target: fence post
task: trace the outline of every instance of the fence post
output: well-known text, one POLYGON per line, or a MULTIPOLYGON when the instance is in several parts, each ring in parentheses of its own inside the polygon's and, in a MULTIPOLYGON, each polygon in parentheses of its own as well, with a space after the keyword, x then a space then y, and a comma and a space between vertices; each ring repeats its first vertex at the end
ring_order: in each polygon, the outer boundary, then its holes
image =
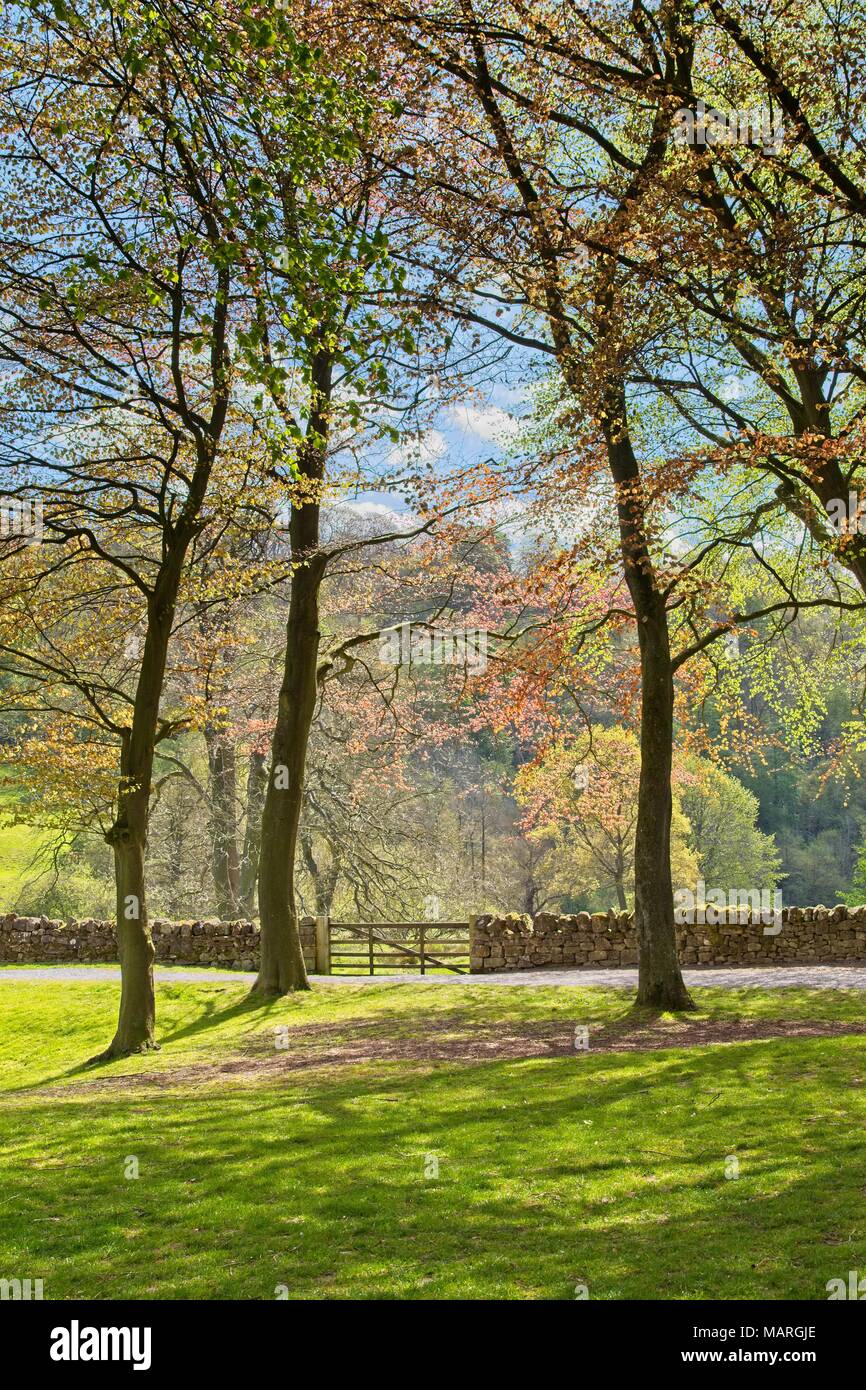
POLYGON ((469 973, 474 973, 484 967, 479 966, 474 958, 475 939, 475 935, 477 919, 477 914, 470 914, 468 919, 469 935, 469 973))
POLYGON ((315 965, 317 974, 324 975, 331 975, 330 944, 330 926, 327 914, 316 917, 315 965))

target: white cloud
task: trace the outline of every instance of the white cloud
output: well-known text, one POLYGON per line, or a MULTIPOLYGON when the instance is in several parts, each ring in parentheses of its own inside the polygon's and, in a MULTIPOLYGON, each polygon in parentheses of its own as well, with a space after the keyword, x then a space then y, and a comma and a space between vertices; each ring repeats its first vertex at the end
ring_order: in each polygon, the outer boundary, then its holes
POLYGON ((742 378, 734 374, 727 374, 718 393, 721 399, 726 403, 735 402, 743 398, 745 391, 742 378))
POLYGON ((451 407, 450 414, 451 419, 456 426, 466 432, 488 441, 501 444, 508 442, 519 430, 520 422, 498 406, 488 406, 483 409, 464 405, 451 407))
POLYGON ((393 505, 370 496, 357 498, 343 496, 326 499, 323 511, 323 522, 329 543, 375 538, 387 535, 412 532, 418 525, 418 518, 408 509, 400 511, 393 505))
POLYGON ((383 530, 410 529, 415 517, 409 512, 398 512, 388 505, 370 500, 354 500, 346 498, 334 499, 330 505, 335 513, 349 513, 360 518, 380 523, 383 530))
POLYGON ((432 463, 444 455, 447 450, 447 441, 440 431, 432 428, 420 434, 409 436, 393 447, 388 456, 389 463, 396 466, 403 465, 432 463))

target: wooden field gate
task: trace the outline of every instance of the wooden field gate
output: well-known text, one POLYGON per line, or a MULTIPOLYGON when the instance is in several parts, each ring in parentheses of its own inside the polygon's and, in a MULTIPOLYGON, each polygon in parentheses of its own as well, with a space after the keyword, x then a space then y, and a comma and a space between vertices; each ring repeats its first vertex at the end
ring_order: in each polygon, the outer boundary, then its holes
POLYGON ((432 973, 468 973, 470 961, 470 925, 468 921, 456 922, 346 923, 333 921, 326 917, 316 919, 316 973, 339 975, 417 973, 422 976, 432 973))

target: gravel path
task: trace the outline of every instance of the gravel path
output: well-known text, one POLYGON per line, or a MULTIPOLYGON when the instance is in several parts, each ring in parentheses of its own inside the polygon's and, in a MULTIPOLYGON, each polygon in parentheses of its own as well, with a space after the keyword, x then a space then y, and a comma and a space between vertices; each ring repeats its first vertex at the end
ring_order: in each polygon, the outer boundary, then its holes
MULTIPOLYGON (((637 987, 637 970, 628 968, 558 970, 550 969, 498 973, 489 975, 437 975, 422 977, 416 974, 393 975, 312 977, 316 982, 337 985, 369 986, 385 981, 412 983, 534 987, 545 986, 577 986, 637 987)), ((760 987, 776 988, 793 987, 866 989, 866 966, 815 965, 811 966, 741 967, 711 967, 684 970, 685 981, 690 987, 713 986, 732 988, 760 987)), ((0 983, 52 980, 58 982, 120 980, 120 971, 118 966, 77 967, 78 966, 0 967, 0 983)), ((254 981, 254 973, 213 969, 156 967, 155 977, 158 982, 254 981)))

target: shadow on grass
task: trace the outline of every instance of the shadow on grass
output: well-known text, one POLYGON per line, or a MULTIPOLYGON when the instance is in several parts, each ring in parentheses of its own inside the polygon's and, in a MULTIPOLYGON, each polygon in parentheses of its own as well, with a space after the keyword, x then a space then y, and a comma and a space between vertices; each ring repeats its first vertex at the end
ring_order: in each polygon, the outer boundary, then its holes
MULTIPOLYGON (((662 1025, 665 1030, 669 1030, 672 1023, 682 1025, 685 1030, 698 1027, 707 1021, 707 1009, 698 1007, 694 1010, 668 1011, 635 1002, 620 1016, 606 1021, 600 1031, 593 1035, 593 1044, 614 1048, 616 1043, 626 1043, 642 1038, 651 1039, 654 1025, 662 1025)), ((674 1047, 678 1046, 677 1040, 672 1039, 670 1045, 674 1047)), ((684 1031, 683 1040, 687 1040, 689 1034, 684 1031)))
MULTIPOLYGON (((572 1024, 565 1011, 528 1018, 503 1017, 494 999, 483 999, 484 1008, 429 1012, 420 1006, 389 1014, 335 1017, 325 1020, 309 1020, 302 1014, 290 1019, 279 1012, 286 999, 248 994, 226 1006, 208 999, 191 1021, 159 1035, 159 1047, 136 1055, 153 1060, 153 1070, 164 1073, 167 1086, 171 1084, 172 1063, 168 1058, 161 1067, 159 1053, 162 1047, 189 1041, 232 1022, 247 1019, 259 1026, 276 1013, 289 1029, 289 1039, 295 1027, 303 1033, 303 1043, 325 1038, 336 1045, 373 1034, 385 1044, 402 1040, 435 1038, 443 1033, 469 1039, 498 1031, 508 1038, 515 1031, 525 1033, 528 1040, 553 1025, 561 1025, 567 1038, 572 1024)), ((666 1011, 633 1002, 621 1015, 611 1018, 606 1005, 586 1006, 576 1005, 572 1020, 593 1024, 591 1047, 633 1052, 645 1049, 628 1045, 646 1043, 646 1050, 656 1050, 655 1025, 664 1036, 663 1048, 675 1049, 694 1040, 689 1035, 707 1021, 706 1012, 666 1011), (683 1025, 682 1035, 669 1035, 671 1024, 683 1025)), ((82 1076, 97 1076, 119 1059, 100 1054, 37 1082, 9 1089, 6 1093, 32 1092, 45 1085, 82 1076)), ((381 1063, 403 1061, 436 1066, 448 1064, 451 1059, 420 1054, 416 1057, 382 1058, 381 1063)), ((225 1042, 225 1060, 242 1056, 242 1038, 233 1036, 225 1042)), ((250 1036, 268 1052, 273 1050, 267 1035, 253 1030, 250 1036)), ((354 1059, 348 1064, 353 1067, 378 1064, 375 1057, 354 1059)), ((125 1073, 116 1075, 120 1084, 125 1073)))
POLYGON ((344 1077, 264 1087, 195 1095, 155 1094, 143 1112, 137 1097, 93 1097, 85 1110, 45 1103, 21 1119, 44 1126, 35 1168, 17 1158, 10 1168, 8 1212, 25 1220, 34 1255, 58 1281, 60 1297, 85 1297, 118 1286, 141 1297, 214 1297, 271 1299, 276 1282, 288 1284, 292 1297, 519 1297, 570 1299, 582 1281, 593 1298, 825 1298, 825 1280, 862 1265, 866 1254, 862 1206, 862 1141, 848 1107, 851 1063, 820 1042, 767 1043, 688 1055, 660 1054, 482 1064, 427 1073, 366 1069, 344 1077), (140 1153, 148 1183, 118 1183, 119 1154, 140 1153), (740 1180, 729 1182, 724 1163, 731 1152, 741 1155, 740 1180), (425 1181, 425 1162, 434 1153, 442 1161, 437 1181, 425 1181), (812 1095, 801 1084, 805 1068, 814 1065, 818 1074, 812 1095), (87 1221, 57 1221, 70 1207, 87 1221), (121 1238, 134 1224, 137 1242, 121 1238))
POLYGON ((283 1003, 283 997, 265 997, 256 994, 248 993, 239 1000, 223 1008, 218 1007, 215 1001, 207 1001, 201 1014, 196 1020, 160 1037, 161 1044, 168 1044, 188 1039, 209 1031, 230 1021, 246 1017, 257 1020, 264 1019, 283 1003))
MULTIPOLYGON (((175 1059, 169 1049, 217 1031, 234 1022, 248 1020, 249 1026, 214 1042, 225 1058, 238 1058, 267 1045, 266 1025, 273 1017, 299 1033, 298 1043, 305 1046, 325 1037, 333 1045, 377 1035, 383 1042, 465 1035, 525 1032, 527 1038, 562 1024, 566 1038, 573 1023, 590 1025, 592 1046, 627 1051, 658 1048, 675 1049, 687 1043, 710 1046, 716 1041, 737 1041, 700 1037, 701 1025, 741 1012, 731 1008, 727 993, 706 999, 699 1012, 662 1012, 623 997, 622 991, 592 989, 560 990, 542 998, 528 992, 518 1001, 516 997, 487 989, 450 991, 447 1002, 439 986, 427 986, 430 1004, 414 1000, 408 1008, 403 985, 388 983, 374 989, 321 991, 296 996, 298 1007, 285 1010, 286 999, 245 994, 226 1003, 222 989, 214 997, 185 1001, 183 983, 161 982, 158 994, 172 996, 172 1016, 167 1031, 159 1030, 158 1040, 170 1053, 151 1058, 152 1070, 164 1073, 168 1084, 175 1059), (306 1001, 321 1000, 326 992, 328 1018, 304 1006, 306 1001)), ((747 1017, 758 1019, 793 1013, 808 1016, 814 1007, 813 996, 772 998, 755 1010, 748 990, 735 993, 734 1001, 747 1017)), ((46 1076, 6 1089, 6 1095, 37 1092, 44 1085, 110 1073, 107 1060, 91 1064, 81 1061, 61 1069, 56 1062, 46 1076)), ((828 1012, 842 1020, 862 998, 844 1000, 844 1009, 832 991, 820 997, 820 1013, 828 1012)), ((418 1061, 441 1065, 451 1059, 418 1057, 418 1061)), ((118 1081, 127 1073, 115 1072, 118 1081)))
MULTIPOLYGON (((249 994, 225 1007, 220 1007, 216 1001, 206 1001, 194 1021, 177 1028, 171 1032, 159 1034, 157 1048, 129 1055, 157 1060, 162 1046, 191 1038, 240 1018, 265 1019, 281 1003, 280 999, 266 999, 249 994)), ((95 1076, 116 1063, 128 1059, 109 1056, 101 1052, 67 1068, 23 1085, 6 1088, 4 1094, 11 1095, 36 1091, 41 1087, 81 1076, 95 1076)))

